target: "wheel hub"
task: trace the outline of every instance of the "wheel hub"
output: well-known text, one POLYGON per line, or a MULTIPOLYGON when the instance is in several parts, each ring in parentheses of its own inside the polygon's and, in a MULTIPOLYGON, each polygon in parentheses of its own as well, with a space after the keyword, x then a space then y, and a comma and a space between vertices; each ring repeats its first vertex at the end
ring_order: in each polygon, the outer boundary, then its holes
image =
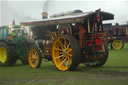
POLYGON ((121 40, 114 40, 112 44, 113 48, 116 50, 120 50, 121 49, 123 45, 121 40))
POLYGON ((6 60, 7 58, 7 52, 5 48, 3 47, 1 47, 0 50, 0 60, 3 64, 6 60))

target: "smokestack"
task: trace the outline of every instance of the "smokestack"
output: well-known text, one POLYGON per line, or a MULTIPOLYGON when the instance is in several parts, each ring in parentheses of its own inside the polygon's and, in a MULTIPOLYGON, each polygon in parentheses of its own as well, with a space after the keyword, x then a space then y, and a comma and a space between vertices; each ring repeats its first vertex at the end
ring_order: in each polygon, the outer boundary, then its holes
POLYGON ((49 4, 51 1, 52 0, 46 0, 43 5, 43 11, 41 15, 42 15, 42 19, 47 19, 48 17, 48 12, 47 14, 48 10, 49 4))
POLYGON ((46 12, 42 12, 42 19, 47 19, 48 17, 48 13, 46 12))

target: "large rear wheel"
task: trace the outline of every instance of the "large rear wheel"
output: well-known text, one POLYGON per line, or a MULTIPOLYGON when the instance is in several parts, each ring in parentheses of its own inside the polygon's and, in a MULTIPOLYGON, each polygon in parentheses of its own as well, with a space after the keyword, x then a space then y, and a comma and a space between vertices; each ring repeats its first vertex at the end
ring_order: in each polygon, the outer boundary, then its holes
POLYGON ((52 56, 53 62, 58 70, 63 71, 71 70, 75 70, 78 65, 79 65, 81 57, 81 50, 78 42, 73 36, 67 35, 62 35, 64 36, 60 36, 57 38, 56 39, 53 44, 52 51, 52 56))
POLYGON ((0 66, 10 66, 14 64, 14 62, 15 64, 17 59, 16 55, 16 51, 14 45, 8 45, 8 44, 4 42, 0 42, 0 66), (13 50, 12 51, 12 49, 13 49, 13 50))
POLYGON ((39 68, 41 64, 42 58, 42 57, 37 47, 38 46, 36 46, 33 44, 30 49, 29 52, 28 60, 30 67, 35 68, 39 68))

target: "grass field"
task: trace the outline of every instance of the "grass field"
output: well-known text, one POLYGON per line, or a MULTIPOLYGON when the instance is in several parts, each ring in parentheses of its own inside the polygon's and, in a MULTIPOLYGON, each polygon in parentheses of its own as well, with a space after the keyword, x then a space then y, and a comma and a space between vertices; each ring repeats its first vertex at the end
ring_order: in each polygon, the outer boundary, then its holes
POLYGON ((53 62, 50 62, 42 61, 42 64, 40 68, 38 69, 33 69, 31 68, 27 65, 22 65, 18 60, 17 64, 11 67, 0 67, 0 85, 128 85, 128 44, 125 44, 125 47, 122 49, 118 51, 112 50, 109 51, 109 57, 107 62, 103 67, 95 68, 88 68, 82 64, 80 64, 76 71, 70 72, 71 71, 64 72, 58 71, 52 63, 53 62))

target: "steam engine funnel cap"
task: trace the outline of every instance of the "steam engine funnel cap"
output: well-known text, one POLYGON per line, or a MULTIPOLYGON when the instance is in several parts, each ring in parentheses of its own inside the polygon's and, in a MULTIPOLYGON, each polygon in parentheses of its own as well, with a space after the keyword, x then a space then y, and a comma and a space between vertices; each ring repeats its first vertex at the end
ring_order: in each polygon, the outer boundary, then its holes
POLYGON ((48 13, 46 12, 42 12, 42 19, 47 19, 48 17, 48 13))

